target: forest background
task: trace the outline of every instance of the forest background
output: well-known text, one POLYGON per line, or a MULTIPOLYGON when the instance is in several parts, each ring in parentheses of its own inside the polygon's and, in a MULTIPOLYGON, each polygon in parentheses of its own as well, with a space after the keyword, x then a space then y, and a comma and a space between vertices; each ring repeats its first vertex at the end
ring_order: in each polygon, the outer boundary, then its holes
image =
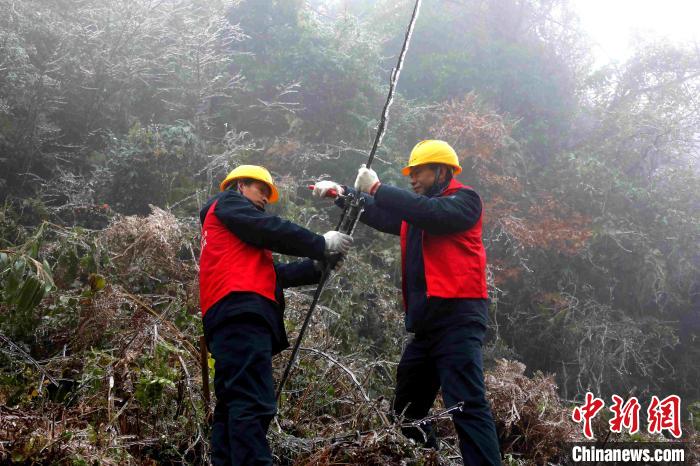
MULTIPOLYGON (((322 177, 350 184, 371 145, 413 1, 238 0, 0 1, 0 418, 0 459, 65 463, 200 462, 206 452, 206 413, 198 355, 201 327, 197 299, 198 211, 230 169, 241 163, 262 164, 272 171, 283 193, 272 211, 320 233, 334 227, 339 211, 311 197, 306 186, 322 177)), ((408 53, 386 134, 374 166, 383 182, 408 186, 399 171, 416 141, 431 138, 447 139, 457 150, 465 172, 458 178, 476 189, 484 203, 484 238, 489 259, 491 329, 485 347, 487 380, 506 458, 513 463, 553 461, 562 455, 557 442, 574 439, 573 426, 559 436, 533 430, 552 408, 560 426, 570 421, 571 407, 589 391, 602 398, 637 396, 645 408, 651 396, 680 395, 686 439, 700 427, 700 165, 700 51, 694 46, 641 39, 629 61, 594 69, 590 43, 567 0, 425 0, 408 53)), ((414 457, 416 464, 446 464, 455 459, 449 447, 436 454, 417 450, 392 430, 386 418, 395 366, 405 340, 400 303, 400 259, 397 239, 360 226, 345 268, 332 280, 273 435, 275 454, 282 464, 329 464, 345 455, 352 464, 369 464, 367 452, 386 458, 414 457), (378 431, 384 436, 356 440, 357 452, 329 438, 347 430, 378 431)), ((293 336, 311 290, 290 291, 286 322, 293 336)))

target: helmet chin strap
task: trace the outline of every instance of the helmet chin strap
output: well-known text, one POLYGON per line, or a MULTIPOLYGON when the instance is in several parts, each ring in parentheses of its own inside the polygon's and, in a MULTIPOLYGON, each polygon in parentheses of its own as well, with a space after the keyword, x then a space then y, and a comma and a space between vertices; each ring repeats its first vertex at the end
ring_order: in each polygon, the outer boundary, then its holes
POLYGON ((429 191, 430 194, 435 195, 439 193, 440 191, 440 177, 442 173, 442 168, 438 165, 435 169, 435 178, 434 182, 429 191))

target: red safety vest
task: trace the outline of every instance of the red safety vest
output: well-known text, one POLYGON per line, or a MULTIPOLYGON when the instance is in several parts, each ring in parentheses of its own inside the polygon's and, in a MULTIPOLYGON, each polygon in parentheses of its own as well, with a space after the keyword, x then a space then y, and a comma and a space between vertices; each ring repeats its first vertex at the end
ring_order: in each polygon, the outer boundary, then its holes
MULTIPOLYGON (((453 298, 488 298, 486 275, 486 255, 482 239, 482 215, 474 226, 467 230, 451 234, 441 235, 434 235, 423 232, 423 258, 428 297, 453 298)), ((402 260, 402 286, 405 308, 407 308, 406 277, 406 256, 408 224, 403 220, 400 233, 402 260)), ((440 196, 448 196, 463 188, 472 189, 471 187, 463 185, 453 178, 447 188, 440 196)))
POLYGON ((241 240, 228 229, 216 216, 213 212, 218 201, 215 201, 207 212, 202 229, 199 282, 200 286, 200 305, 203 317, 209 308, 222 298, 232 292, 254 292, 275 302, 276 275, 271 251, 250 245, 241 240))

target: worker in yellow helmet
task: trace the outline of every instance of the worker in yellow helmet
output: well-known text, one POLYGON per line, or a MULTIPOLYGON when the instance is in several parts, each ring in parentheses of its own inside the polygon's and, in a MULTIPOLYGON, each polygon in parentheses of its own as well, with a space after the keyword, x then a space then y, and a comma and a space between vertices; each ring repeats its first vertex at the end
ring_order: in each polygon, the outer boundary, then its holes
POLYGON ((291 222, 265 212, 266 204, 277 202, 279 194, 270 174, 264 167, 241 164, 220 183, 221 192, 209 200, 200 213, 202 228, 199 282, 203 326, 208 347, 215 361, 215 391, 217 399, 212 428, 211 457, 213 465, 272 465, 272 458, 266 435, 269 423, 276 413, 271 357, 289 345, 283 322, 284 299, 283 288, 318 283, 324 262, 330 255, 347 253, 352 241, 352 237, 335 231, 330 231, 321 236, 291 222), (310 258, 286 264, 273 264, 272 251, 284 254, 310 258))
MULTIPOLYGON (((469 465, 501 465, 499 443, 489 405, 485 397, 482 363, 482 344, 488 320, 485 248, 482 241, 482 205, 479 195, 470 187, 462 184, 455 178, 462 170, 457 154, 447 142, 439 140, 426 140, 418 143, 411 152, 408 163, 400 172, 409 178, 412 192, 381 183, 376 172, 363 166, 359 171, 355 183, 355 189, 365 194, 365 209, 359 220, 380 231, 400 236, 402 260, 402 283, 406 330, 415 334, 403 353, 398 367, 394 406, 395 413, 410 421, 426 417, 440 387, 446 408, 461 404, 462 408, 453 412, 453 420, 459 439, 463 461, 469 465)), ((336 193, 341 195, 335 202, 341 206, 345 203, 342 194, 352 189, 330 181, 321 181, 315 184, 314 194, 323 198, 336 193)), ((437 447, 437 439, 431 426, 427 424, 420 429, 412 428, 403 430, 406 435, 424 443, 423 431, 427 433, 427 446, 437 447)))

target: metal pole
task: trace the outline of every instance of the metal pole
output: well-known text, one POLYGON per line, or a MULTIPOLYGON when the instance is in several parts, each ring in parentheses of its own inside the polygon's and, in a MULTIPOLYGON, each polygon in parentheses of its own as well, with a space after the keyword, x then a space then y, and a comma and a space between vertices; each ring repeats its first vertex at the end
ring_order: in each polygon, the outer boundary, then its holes
MULTIPOLYGON (((410 22, 405 35, 403 45, 397 63, 390 76, 389 91, 385 102, 377 131, 372 148, 370 152, 366 167, 370 167, 385 132, 389 109, 393 101, 396 86, 419 12, 422 0, 416 0, 410 22)), ((293 347, 291 355, 277 389, 276 397, 279 404, 281 395, 297 356, 305 333, 317 304, 332 270, 339 258, 328 261, 313 297, 312 303, 293 347)), ((364 199, 359 192, 347 197, 344 210, 336 230, 347 234, 352 235, 363 209, 364 199)))

